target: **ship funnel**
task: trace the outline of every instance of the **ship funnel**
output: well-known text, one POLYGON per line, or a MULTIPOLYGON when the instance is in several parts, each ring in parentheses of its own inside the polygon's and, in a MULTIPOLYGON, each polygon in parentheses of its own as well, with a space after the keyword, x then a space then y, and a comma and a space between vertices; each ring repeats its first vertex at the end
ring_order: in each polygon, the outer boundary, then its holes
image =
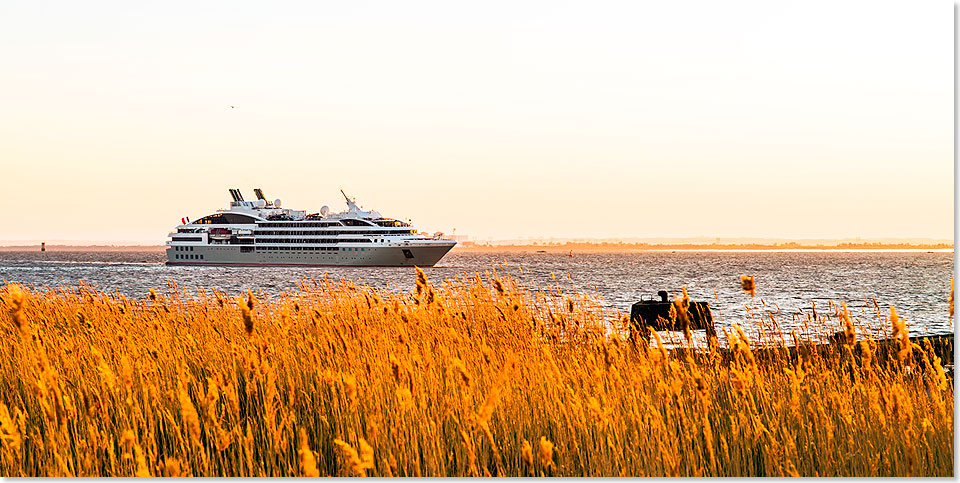
POLYGON ((239 189, 234 189, 234 190, 237 194, 238 200, 236 201, 244 201, 243 197, 239 189))
POLYGON ((256 194, 257 199, 266 201, 266 199, 262 191, 263 190, 259 188, 255 188, 254 190, 255 196, 256 194))
POLYGON ((239 200, 237 190, 233 189, 229 189, 229 192, 234 202, 240 201, 239 200))

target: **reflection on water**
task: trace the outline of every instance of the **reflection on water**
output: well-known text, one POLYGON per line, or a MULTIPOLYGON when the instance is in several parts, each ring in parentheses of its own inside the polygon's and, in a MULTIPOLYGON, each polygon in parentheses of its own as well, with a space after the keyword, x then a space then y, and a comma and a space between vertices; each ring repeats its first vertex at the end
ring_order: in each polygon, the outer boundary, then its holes
MULTIPOLYGON (((661 289, 678 293, 684 285, 692 299, 708 301, 719 314, 723 327, 744 322, 748 307, 773 313, 782 326, 790 329, 792 314, 811 311, 813 303, 824 311, 829 301, 846 302, 853 315, 865 320, 874 320, 877 307, 885 314, 892 303, 907 320, 913 332, 953 332, 948 313, 948 300, 953 267, 953 253, 906 252, 890 253, 796 252, 659 252, 579 254, 572 258, 562 254, 538 253, 466 253, 454 251, 425 273, 433 281, 468 277, 493 270, 516 277, 529 286, 549 286, 595 294, 607 308, 628 312, 632 303, 661 289), (753 300, 740 289, 739 275, 755 275, 758 299, 753 300)), ((259 288, 270 294, 296 290, 297 283, 307 278, 346 279, 380 289, 408 291, 415 287, 412 267, 385 268, 328 267, 316 268, 282 267, 169 267, 162 264, 163 252, 0 252, 0 280, 37 286, 74 285, 82 281, 100 289, 141 299, 151 287, 165 289, 167 281, 174 281, 182 289, 217 288, 231 294, 259 288)))

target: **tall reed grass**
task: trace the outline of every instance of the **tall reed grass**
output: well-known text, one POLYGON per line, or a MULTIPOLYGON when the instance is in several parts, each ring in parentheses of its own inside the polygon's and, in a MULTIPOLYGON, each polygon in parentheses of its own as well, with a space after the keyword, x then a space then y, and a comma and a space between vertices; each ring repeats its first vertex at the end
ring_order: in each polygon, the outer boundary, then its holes
MULTIPOLYGON (((903 344, 911 356, 879 361, 849 315, 837 324, 848 335, 825 355, 816 350, 795 360, 787 356, 761 359, 753 355, 760 344, 780 344, 784 338, 758 341, 732 326, 725 359, 720 348, 671 352, 656 333, 651 348, 630 338, 626 317, 611 325, 588 295, 522 287, 516 280, 479 277, 434 285, 419 270, 415 293, 384 293, 348 282, 312 281, 293 293, 271 297, 252 293, 237 297, 202 291, 190 297, 175 287, 138 300, 81 287, 29 291, 15 284, 0 287, 0 476, 284 476, 355 475, 359 476, 564 475, 572 476, 953 475, 953 386, 932 351, 903 344)), ((906 336, 896 317, 888 330, 906 336)))

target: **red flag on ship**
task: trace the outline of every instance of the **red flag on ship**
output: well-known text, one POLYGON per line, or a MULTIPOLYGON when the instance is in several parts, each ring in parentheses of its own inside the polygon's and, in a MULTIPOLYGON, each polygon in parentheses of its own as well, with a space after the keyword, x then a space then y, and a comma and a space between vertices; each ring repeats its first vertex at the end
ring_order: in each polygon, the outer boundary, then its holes
POLYGON ((181 218, 182 224, 186 224, 186 218, 181 218))

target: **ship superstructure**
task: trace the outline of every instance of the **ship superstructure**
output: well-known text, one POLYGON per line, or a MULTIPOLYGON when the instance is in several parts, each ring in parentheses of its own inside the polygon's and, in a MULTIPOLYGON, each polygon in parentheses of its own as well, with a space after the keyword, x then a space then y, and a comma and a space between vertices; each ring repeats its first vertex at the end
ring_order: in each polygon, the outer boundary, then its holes
POLYGON ((433 266, 457 243, 453 240, 445 239, 442 233, 428 235, 419 233, 407 222, 382 216, 378 211, 364 211, 354 200, 341 191, 346 201, 347 210, 333 214, 325 205, 317 213, 283 208, 280 200, 267 200, 260 188, 254 190, 256 201, 245 201, 239 189, 230 189, 231 201, 229 207, 193 221, 187 219, 167 236, 167 265, 235 265, 266 266, 277 265, 328 266, 433 266))

